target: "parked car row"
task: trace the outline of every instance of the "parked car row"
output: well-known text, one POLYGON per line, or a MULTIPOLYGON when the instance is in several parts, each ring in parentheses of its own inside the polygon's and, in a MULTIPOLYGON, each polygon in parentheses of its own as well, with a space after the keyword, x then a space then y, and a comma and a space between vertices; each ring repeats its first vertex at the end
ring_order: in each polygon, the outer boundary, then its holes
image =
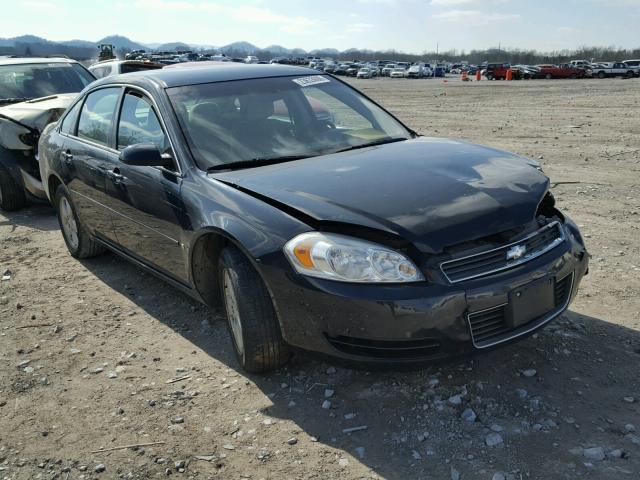
POLYGON ((258 63, 269 63, 265 61, 260 61, 257 57, 250 55, 243 57, 230 57, 222 53, 199 53, 191 51, 159 51, 147 52, 144 50, 135 50, 126 54, 124 60, 134 60, 144 62, 149 62, 166 65, 189 62, 217 61, 224 62, 249 63, 249 64, 258 63))
POLYGON ((423 78, 435 76, 444 76, 444 68, 435 68, 428 64, 422 63, 413 64, 408 62, 387 62, 383 61, 367 62, 338 62, 331 60, 315 60, 310 62, 309 67, 317 70, 336 75, 343 75, 366 79, 381 77, 402 78, 423 78))
POLYGON ((597 78, 616 77, 623 77, 632 78, 640 75, 640 60, 630 60, 622 62, 591 63, 579 60, 575 60, 569 63, 557 65, 549 64, 541 64, 533 66, 527 65, 511 65, 507 63, 487 63, 482 66, 482 75, 490 80, 505 80, 509 74, 514 80, 525 79, 535 79, 539 78, 550 79, 597 77, 597 78))
POLYGON ((125 60, 135 60, 156 65, 174 64, 183 62, 212 61, 234 62, 252 64, 265 64, 306 65, 317 70, 336 75, 343 75, 366 79, 381 77, 404 78, 417 78, 442 77, 449 73, 456 75, 466 73, 473 76, 480 69, 483 76, 488 79, 502 80, 507 78, 507 71, 511 70, 510 74, 513 80, 542 78, 547 79, 597 77, 629 77, 638 76, 640 69, 640 60, 627 60, 620 62, 593 63, 586 60, 574 60, 566 64, 512 65, 502 62, 486 62, 479 66, 463 63, 417 63, 382 60, 362 62, 358 61, 340 61, 309 56, 305 57, 276 57, 267 62, 254 55, 249 55, 243 58, 234 58, 221 54, 205 54, 189 51, 167 52, 146 52, 142 50, 136 50, 127 54, 125 60))

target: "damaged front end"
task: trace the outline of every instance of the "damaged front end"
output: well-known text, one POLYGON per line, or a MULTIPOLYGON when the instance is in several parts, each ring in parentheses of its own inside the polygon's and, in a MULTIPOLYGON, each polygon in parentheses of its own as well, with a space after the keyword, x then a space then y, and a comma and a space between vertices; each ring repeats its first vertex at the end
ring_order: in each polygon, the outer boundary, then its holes
POLYGON ((37 156, 37 149, 39 136, 46 126, 57 121, 77 96, 77 93, 55 95, 16 103, 0 107, 0 163, 7 171, 17 185, 22 186, 29 197, 37 199, 46 200, 46 194, 43 187, 37 156))

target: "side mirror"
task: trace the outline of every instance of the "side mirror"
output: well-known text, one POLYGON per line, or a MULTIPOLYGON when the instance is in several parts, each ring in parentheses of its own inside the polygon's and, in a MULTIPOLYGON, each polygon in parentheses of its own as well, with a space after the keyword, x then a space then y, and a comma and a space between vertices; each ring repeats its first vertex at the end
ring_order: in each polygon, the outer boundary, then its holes
POLYGON ((168 155, 162 155, 156 146, 152 144, 137 144, 126 147, 120 154, 119 158, 122 163, 135 166, 146 166, 170 168, 174 166, 172 158, 168 155))

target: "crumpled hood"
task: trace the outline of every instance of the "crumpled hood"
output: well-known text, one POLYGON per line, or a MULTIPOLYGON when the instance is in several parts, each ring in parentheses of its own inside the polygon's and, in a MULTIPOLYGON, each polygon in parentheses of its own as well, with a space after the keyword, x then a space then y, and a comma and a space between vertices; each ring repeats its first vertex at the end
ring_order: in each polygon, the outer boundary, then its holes
MULTIPOLYGON (((71 93, 69 94, 60 94, 13 104, 0 107, 0 114, 4 115, 40 132, 42 132, 49 123, 56 122, 68 107, 78 95, 78 93, 71 93)), ((0 145, 12 150, 31 150, 35 145, 30 145, 21 141, 29 131, 25 128, 0 116, 0 145)))
POLYGON ((319 222, 335 222, 371 228, 402 237, 423 251, 435 253, 446 247, 500 232, 523 225, 534 219, 537 208, 549 186, 549 179, 536 168, 537 162, 517 155, 461 141, 423 137, 417 139, 291 162, 212 175, 217 179, 288 206, 319 222))

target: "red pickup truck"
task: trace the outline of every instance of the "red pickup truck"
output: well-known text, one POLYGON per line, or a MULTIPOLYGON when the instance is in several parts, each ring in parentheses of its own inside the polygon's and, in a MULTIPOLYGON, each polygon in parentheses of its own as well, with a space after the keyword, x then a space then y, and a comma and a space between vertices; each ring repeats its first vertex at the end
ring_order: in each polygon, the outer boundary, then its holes
POLYGON ((509 63, 487 63, 483 68, 483 75, 489 80, 505 80, 507 76, 507 70, 512 70, 512 77, 514 80, 518 80, 522 78, 522 74, 520 70, 516 69, 512 69, 509 63))
POLYGON ((544 64, 535 66, 539 69, 539 77, 548 79, 559 78, 581 78, 585 76, 585 70, 581 68, 575 67, 568 64, 559 65, 544 64))

